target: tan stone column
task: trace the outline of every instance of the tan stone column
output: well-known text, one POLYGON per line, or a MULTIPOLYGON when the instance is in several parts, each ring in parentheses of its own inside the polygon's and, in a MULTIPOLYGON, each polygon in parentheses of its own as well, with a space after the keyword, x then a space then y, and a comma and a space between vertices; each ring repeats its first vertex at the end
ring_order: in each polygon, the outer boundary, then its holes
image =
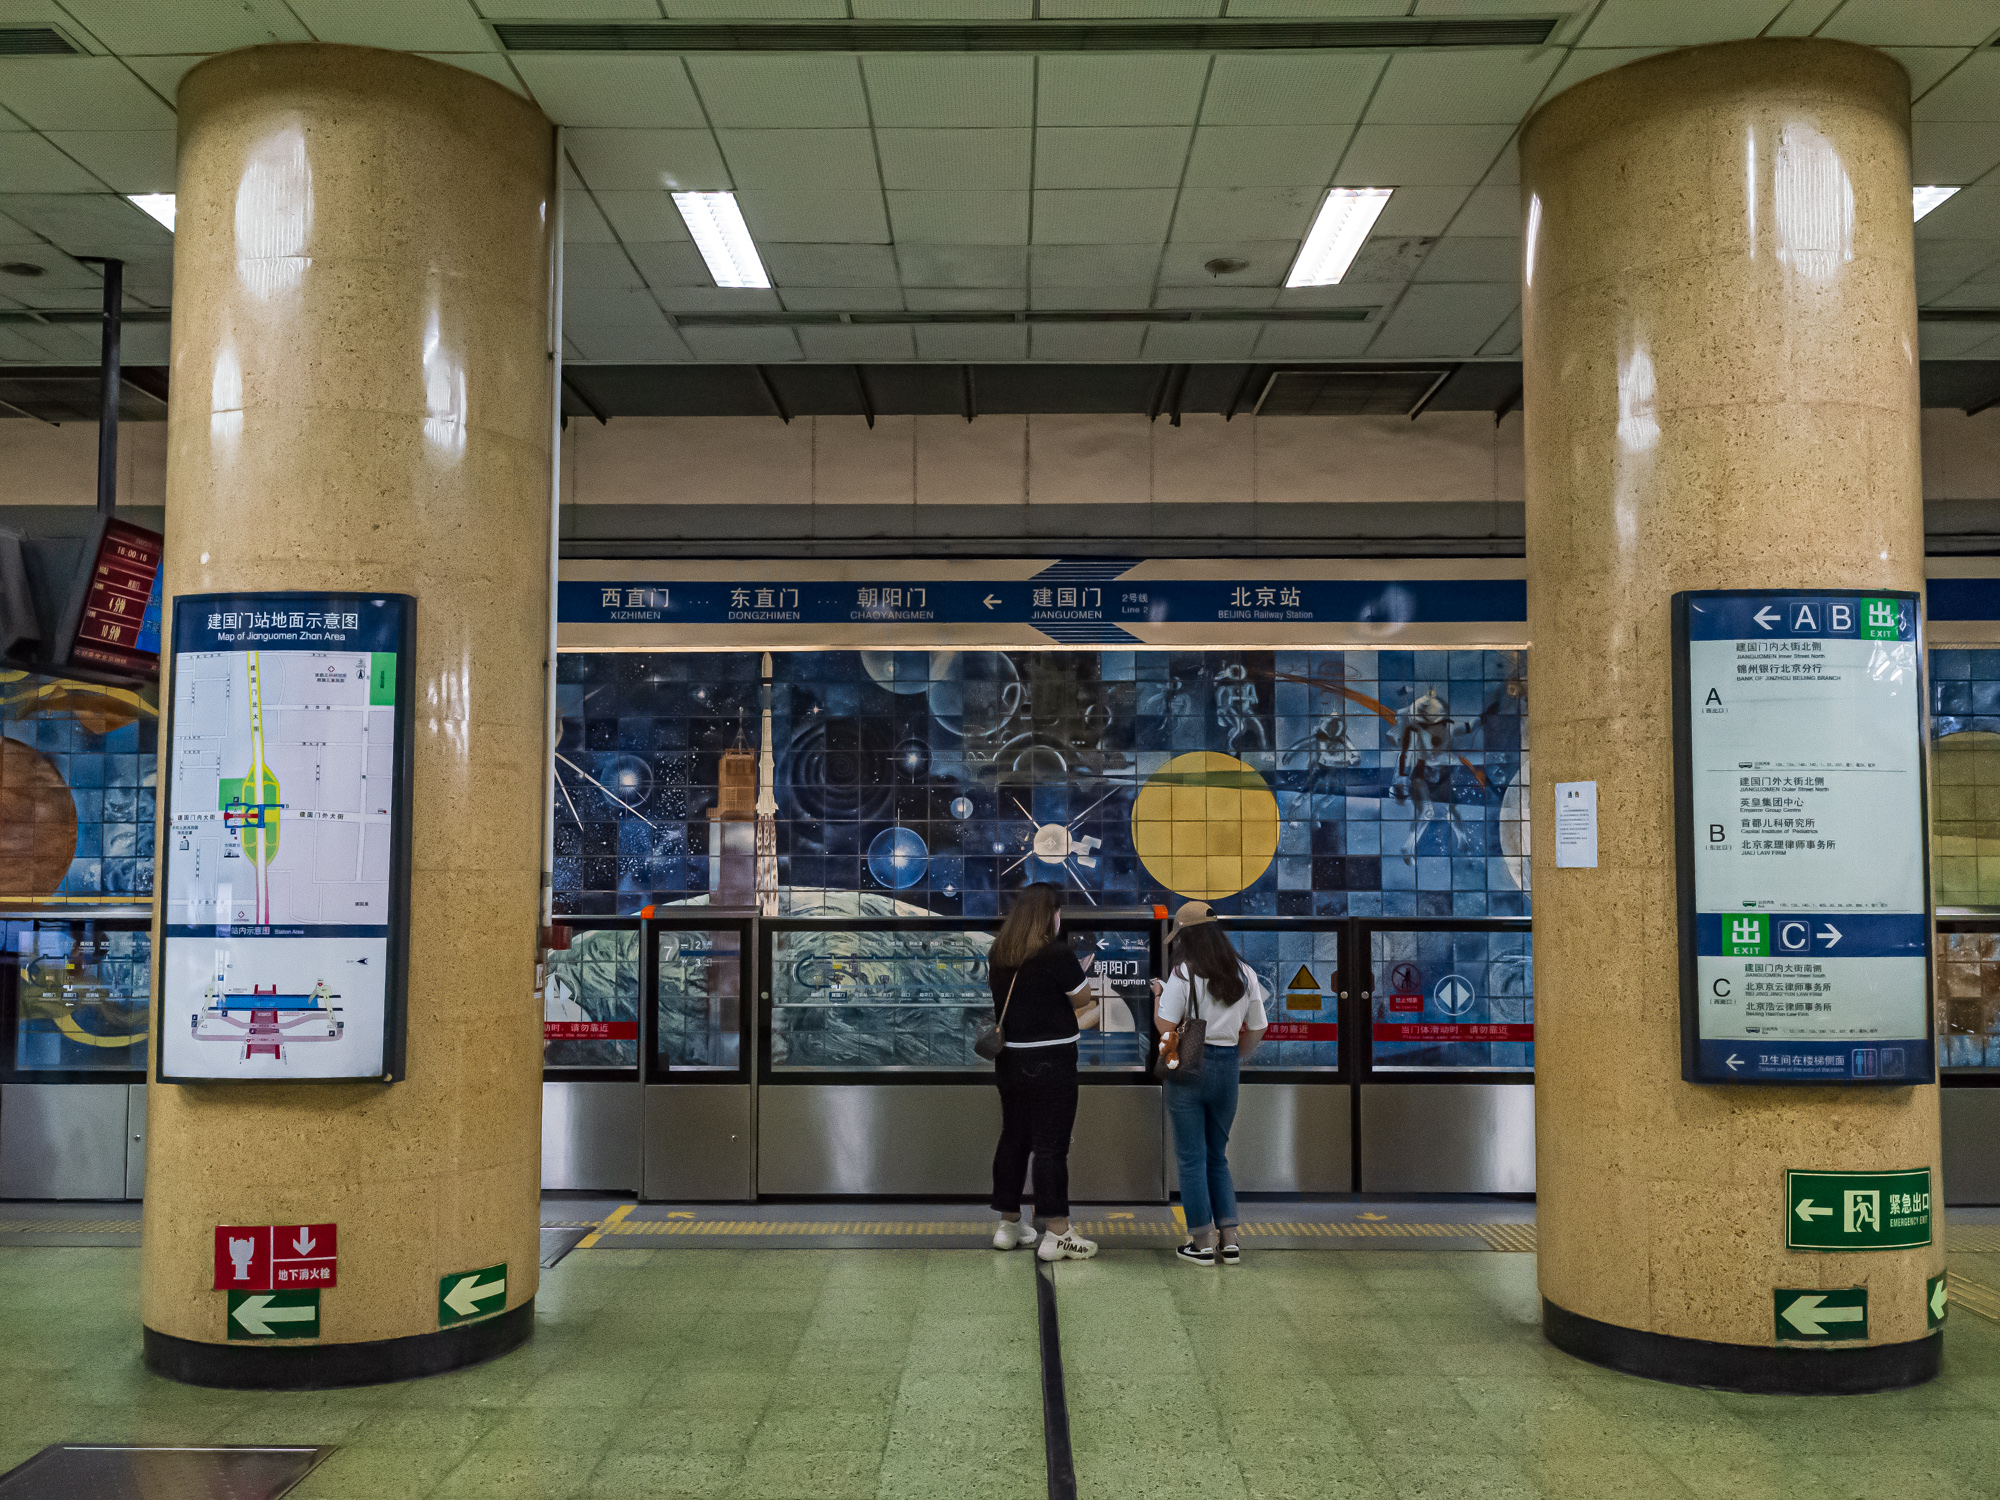
POLYGON ((1785 1250, 1784 1170, 1941 1168, 1937 1088, 1708 1087, 1681 1082, 1669 599, 1676 590, 1756 587, 1921 589, 1924 580, 1907 74, 1886 54, 1841 43, 1785 40, 1722 44, 1648 58, 1585 81, 1544 106, 1524 127, 1526 504, 1536 822, 1552 827, 1554 782, 1593 779, 1600 786, 1600 869, 1556 869, 1551 838, 1534 846, 1540 1280, 1549 1337, 1576 1354, 1664 1378, 1764 1389, 1865 1388, 1915 1382, 1936 1372, 1938 1340, 1925 1338, 1924 1279, 1943 1270, 1942 1243, 1923 1251, 1818 1256, 1785 1250), (1870 1347, 1821 1351, 1775 1347, 1774 1289, 1868 1286, 1870 1347))
POLYGON ((149 1365, 207 1384, 320 1385, 425 1373, 489 1356, 528 1336, 538 1276, 540 1039, 531 989, 538 904, 548 600, 552 128, 535 107, 483 77, 407 54, 341 46, 279 45, 227 53, 195 67, 181 85, 165 593, 300 589, 400 592, 416 596, 411 905, 406 1074, 392 1083, 151 1085, 142 1303, 149 1365), (317 1345, 226 1343, 224 1294, 210 1289, 215 1224, 337 1222, 338 1287, 323 1293, 317 1345), (439 1332, 439 1276, 506 1262, 507 1313, 439 1332))

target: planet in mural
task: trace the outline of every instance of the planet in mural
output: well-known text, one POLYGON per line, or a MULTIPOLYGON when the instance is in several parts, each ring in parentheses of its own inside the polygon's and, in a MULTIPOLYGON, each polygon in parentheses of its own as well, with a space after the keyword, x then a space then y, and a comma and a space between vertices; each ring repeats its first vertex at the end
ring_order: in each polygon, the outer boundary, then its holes
POLYGON ((876 685, 892 693, 904 696, 927 693, 942 664, 954 654, 949 652, 922 652, 864 651, 859 654, 864 671, 876 685))
POLYGON ((974 809, 974 804, 970 798, 963 796, 959 796, 950 803, 949 809, 953 817, 960 820, 969 819, 974 809))
POLYGON ((891 889, 906 889, 922 879, 929 863, 929 850, 922 838, 914 830, 898 825, 883 830, 871 842, 866 856, 870 873, 880 884, 891 889))
POLYGON ((0 806, 7 810, 0 822, 0 889, 0 894, 18 901, 39 901, 55 893, 67 875, 79 840, 76 802, 55 763, 35 748, 12 738, 0 738, 0 806))
POLYGON ((1280 839, 1278 802, 1262 776, 1245 762, 1220 752, 1202 751, 1177 756, 1151 775, 1134 800, 1131 825, 1135 851, 1150 875, 1168 889, 1189 898, 1209 900, 1236 895, 1256 882, 1271 864, 1280 839))

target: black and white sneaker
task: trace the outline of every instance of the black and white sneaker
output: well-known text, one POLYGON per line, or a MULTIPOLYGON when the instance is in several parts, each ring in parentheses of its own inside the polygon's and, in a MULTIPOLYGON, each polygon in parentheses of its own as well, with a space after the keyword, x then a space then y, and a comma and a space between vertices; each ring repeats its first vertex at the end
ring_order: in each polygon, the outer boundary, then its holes
POLYGON ((1177 1259, 1189 1264, 1211 1268, 1217 1264, 1215 1249, 1198 1246, 1190 1240, 1178 1247, 1175 1252, 1177 1259))
POLYGON ((1240 1248, 1237 1244, 1226 1244, 1221 1246, 1217 1252, 1221 1263, 1227 1265, 1235 1265, 1240 1264, 1242 1258, 1240 1248))

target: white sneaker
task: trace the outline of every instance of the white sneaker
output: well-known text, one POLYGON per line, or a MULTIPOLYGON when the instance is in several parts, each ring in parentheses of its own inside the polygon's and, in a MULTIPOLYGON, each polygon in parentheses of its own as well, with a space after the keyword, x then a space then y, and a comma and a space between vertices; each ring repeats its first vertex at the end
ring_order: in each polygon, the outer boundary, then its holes
POLYGON ((1081 1237, 1072 1230, 1059 1235, 1052 1232, 1044 1235, 1036 1252, 1040 1260, 1051 1262, 1068 1259, 1081 1260, 1093 1257, 1099 1252, 1097 1243, 1081 1237))
POLYGON ((1006 1220, 1002 1219, 991 1240, 995 1250, 1008 1251, 1020 1246, 1035 1244, 1041 1234, 1025 1220, 1006 1220))

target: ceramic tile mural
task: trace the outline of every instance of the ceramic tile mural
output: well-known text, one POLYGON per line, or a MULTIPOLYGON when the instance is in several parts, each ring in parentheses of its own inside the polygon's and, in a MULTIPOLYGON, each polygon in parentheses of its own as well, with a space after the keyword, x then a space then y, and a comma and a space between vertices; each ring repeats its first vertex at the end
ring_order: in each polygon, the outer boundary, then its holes
POLYGON ((1428 917, 1526 915, 1529 904, 1521 818, 1525 750, 1525 656, 1517 651, 776 652, 769 691, 771 766, 763 769, 761 657, 755 653, 565 653, 560 664, 555 902, 558 914, 627 915, 646 905, 709 899, 749 905, 768 886, 781 913, 1000 915, 1009 891, 1035 879, 1063 883, 1075 907, 1128 908, 1203 898, 1232 915, 1428 917))
POLYGON ((138 1070, 146 1067, 148 1051, 151 933, 144 930, 107 930, 98 922, 64 918, 0 920, 0 983, 11 988, 16 1021, 8 1067, 25 1072, 138 1070))

